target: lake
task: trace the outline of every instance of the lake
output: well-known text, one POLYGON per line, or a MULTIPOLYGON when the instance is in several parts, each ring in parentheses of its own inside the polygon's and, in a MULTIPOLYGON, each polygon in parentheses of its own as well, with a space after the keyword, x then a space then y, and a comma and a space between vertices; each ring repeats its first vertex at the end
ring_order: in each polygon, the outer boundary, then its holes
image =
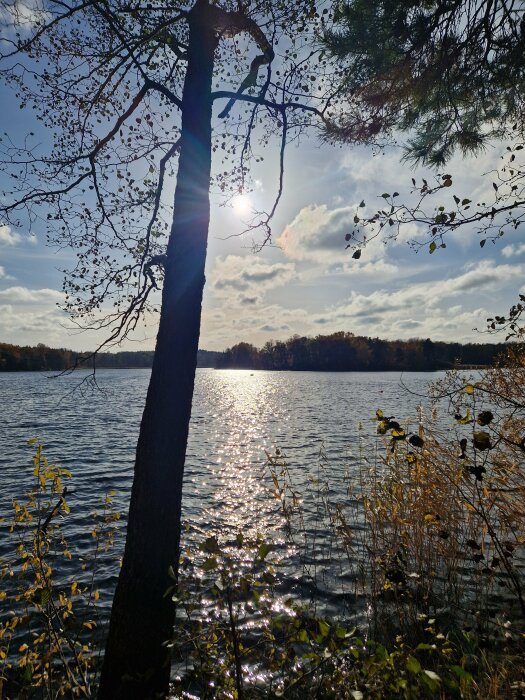
MULTIPOLYGON (((376 425, 372 420, 378 407, 399 419, 417 416, 417 408, 429 383, 444 373, 333 373, 198 369, 197 374, 185 476, 183 518, 187 526, 185 540, 197 540, 210 533, 222 539, 233 538, 241 529, 253 533, 271 533, 282 542, 287 567, 296 571, 294 586, 307 588, 312 571, 298 566, 299 553, 293 548, 284 549, 281 508, 271 493, 271 479, 263 476, 266 452, 274 453, 277 448, 285 454, 294 488, 304 496, 305 529, 314 531, 318 505, 306 495, 322 469, 334 499, 346 498, 345 480, 358 472, 360 439, 374 446, 376 425)), ((0 396, 3 414, 0 430, 0 517, 9 515, 12 498, 21 496, 32 480, 32 456, 35 448, 27 446, 27 439, 36 438, 45 444, 45 455, 73 472, 68 502, 72 510, 65 523, 65 535, 78 552, 89 545, 90 513, 99 507, 106 492, 116 491, 115 504, 125 517, 132 477, 135 446, 150 372, 146 369, 97 371, 97 387, 86 381, 88 373, 80 372, 52 379, 41 373, 0 373, 0 396)), ((309 552, 310 564, 329 607, 339 605, 331 583, 351 578, 340 565, 336 571, 328 550, 332 543, 320 537, 309 552)), ((103 606, 109 606, 118 571, 118 555, 122 548, 124 517, 115 549, 101 559, 98 571, 103 606)), ((0 523, 0 557, 8 547, 7 522, 0 523)))

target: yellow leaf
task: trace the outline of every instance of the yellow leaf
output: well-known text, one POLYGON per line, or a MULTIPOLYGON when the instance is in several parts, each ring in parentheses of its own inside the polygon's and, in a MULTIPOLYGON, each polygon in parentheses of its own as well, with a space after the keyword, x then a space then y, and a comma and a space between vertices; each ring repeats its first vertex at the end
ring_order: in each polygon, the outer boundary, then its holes
POLYGON ((23 653, 24 652, 28 649, 28 645, 24 643, 19 648, 19 652, 23 653))
POLYGON ((467 384, 465 387, 465 392, 470 395, 472 395, 474 392, 474 386, 471 384, 467 384))

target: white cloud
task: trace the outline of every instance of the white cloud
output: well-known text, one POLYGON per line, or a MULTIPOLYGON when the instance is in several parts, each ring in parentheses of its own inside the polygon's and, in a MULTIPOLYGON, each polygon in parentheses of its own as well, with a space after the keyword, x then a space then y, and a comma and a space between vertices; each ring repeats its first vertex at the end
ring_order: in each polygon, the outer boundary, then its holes
MULTIPOLYGON (((325 265, 331 265, 331 271, 367 275, 395 275, 399 267, 385 260, 388 251, 383 238, 378 237, 371 238, 365 245, 361 246, 361 256, 359 260, 352 259, 352 251, 347 249, 345 236, 357 227, 354 218, 359 210, 357 205, 330 209, 325 205, 305 206, 286 227, 276 241, 288 258, 299 261, 307 261, 325 265)), ((398 243, 414 237, 416 226, 410 226, 404 233, 403 237, 396 241, 398 243)), ((358 232, 358 237, 363 235, 358 232)))
POLYGON ((32 304, 49 304, 49 302, 54 302, 61 301, 63 297, 62 293, 52 289, 46 288, 33 290, 26 287, 18 286, 13 286, 0 291, 0 299, 3 299, 10 303, 32 304))
POLYGON ((4 225, 0 225, 0 245, 4 245, 13 246, 21 242, 22 238, 19 234, 13 231, 10 226, 4 225))
POLYGON ((66 318, 57 309, 40 311, 21 309, 10 304, 0 305, 0 335, 3 340, 19 344, 43 342, 47 344, 63 344, 64 331, 61 325, 66 318))
POLYGON ((502 255, 507 258, 520 255, 525 252, 525 244, 510 244, 506 246, 501 250, 502 255))
POLYGON ((468 265, 461 274, 451 278, 410 284, 394 291, 383 289, 366 294, 353 292, 347 302, 337 305, 313 317, 313 322, 324 331, 346 329, 355 332, 387 338, 428 337, 435 339, 461 340, 472 339, 479 340, 479 335, 472 331, 474 327, 483 328, 490 312, 479 305, 482 298, 490 302, 494 291, 499 289, 509 281, 522 278, 525 272, 525 265, 496 265, 486 260, 476 265, 468 265), (458 299, 461 303, 450 304, 448 299, 458 299))

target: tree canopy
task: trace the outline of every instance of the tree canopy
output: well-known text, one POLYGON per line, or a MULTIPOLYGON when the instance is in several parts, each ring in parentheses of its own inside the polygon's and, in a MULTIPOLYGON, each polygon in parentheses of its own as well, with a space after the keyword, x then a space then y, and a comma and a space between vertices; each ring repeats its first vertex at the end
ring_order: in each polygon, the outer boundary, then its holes
MULTIPOLYGON (((396 128, 411 131, 406 154, 410 160, 439 166, 445 164, 456 148, 466 153, 475 151, 496 137, 508 136, 514 124, 522 134, 524 129, 525 64, 523 57, 525 46, 525 28, 521 3, 507 0, 434 0, 422 3, 414 0, 384 0, 375 4, 363 0, 351 0, 341 4, 335 17, 336 25, 326 31, 324 37, 328 50, 345 65, 345 76, 341 89, 375 115, 368 125, 369 132, 376 134, 396 128)), ((361 135, 353 119, 343 112, 336 125, 329 125, 328 136, 333 139, 352 140, 361 135)))

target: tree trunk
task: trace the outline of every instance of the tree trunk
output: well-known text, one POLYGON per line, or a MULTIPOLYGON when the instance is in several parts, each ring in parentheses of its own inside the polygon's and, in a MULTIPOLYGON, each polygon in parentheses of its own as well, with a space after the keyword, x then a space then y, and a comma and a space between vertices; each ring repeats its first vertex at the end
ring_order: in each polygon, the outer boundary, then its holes
POLYGON ((150 382, 139 434, 123 562, 114 598, 98 697, 103 700, 162 698, 168 690, 170 671, 169 658, 163 643, 173 638, 174 610, 171 596, 163 597, 171 582, 167 572, 170 566, 177 572, 179 554, 182 484, 197 357, 210 208, 209 193, 211 158, 211 83, 217 38, 208 17, 206 0, 198 0, 189 17, 189 39, 187 72, 183 89, 181 143, 172 228, 168 245, 159 329, 150 382))

